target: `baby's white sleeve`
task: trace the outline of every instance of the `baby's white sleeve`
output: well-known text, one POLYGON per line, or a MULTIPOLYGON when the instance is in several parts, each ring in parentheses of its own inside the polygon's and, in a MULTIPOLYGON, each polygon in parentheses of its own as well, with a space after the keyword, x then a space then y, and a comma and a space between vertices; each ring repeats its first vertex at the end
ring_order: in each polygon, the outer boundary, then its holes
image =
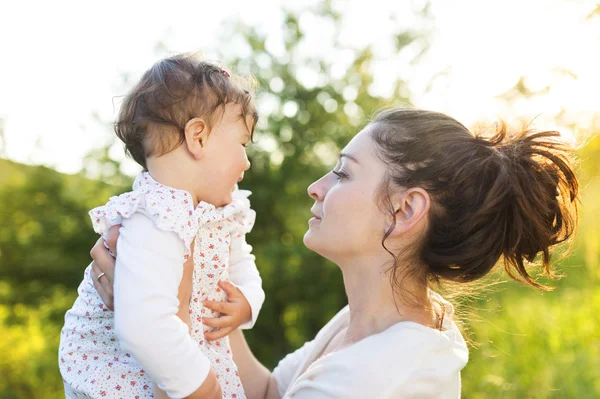
POLYGON ((251 253, 252 247, 246 243, 244 234, 232 234, 230 247, 229 270, 229 281, 237 287, 241 291, 248 301, 250 305, 252 313, 251 320, 241 325, 240 329, 251 329, 255 324, 265 299, 265 294, 262 288, 262 280, 255 264, 255 257, 251 253))
POLYGON ((120 342, 121 348, 132 355, 143 367, 151 378, 172 398, 183 398, 197 390, 207 377, 211 366, 209 361, 189 334, 187 326, 176 315, 179 303, 177 296, 183 272, 184 244, 175 233, 162 231, 144 214, 136 213, 129 218, 123 220, 117 244, 117 256, 114 282, 115 332, 120 342))

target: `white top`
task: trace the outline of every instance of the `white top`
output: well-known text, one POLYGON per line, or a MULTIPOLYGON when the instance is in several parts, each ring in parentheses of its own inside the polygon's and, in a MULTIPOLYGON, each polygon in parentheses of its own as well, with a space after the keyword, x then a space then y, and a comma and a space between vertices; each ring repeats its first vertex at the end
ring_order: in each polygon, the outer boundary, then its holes
MULTIPOLYGON (((200 322, 206 311, 202 305, 203 300, 226 300, 226 296, 217 285, 218 279, 228 279, 238 286, 250 304, 253 318, 243 326, 247 328, 253 325, 264 300, 260 277, 244 236, 253 227, 255 214, 250 208, 247 191, 235 190, 232 203, 221 209, 202 201, 193 209, 191 196, 185 191, 172 189, 157 182, 145 171, 134 182, 135 196, 146 196, 140 200, 133 200, 125 195, 113 202, 122 214, 132 214, 127 218, 122 218, 122 226, 117 246, 118 257, 115 272, 115 332, 123 350, 130 352, 161 388, 174 398, 187 396, 197 389, 205 379, 212 364, 227 396, 242 398, 244 394, 227 338, 211 343, 204 340, 205 326, 200 322), (190 309, 192 324, 192 334, 181 328, 183 323, 176 315, 178 308, 177 292, 182 278, 182 263, 190 254, 190 243, 195 239, 193 288, 190 309), (121 204, 135 204, 134 210, 124 209, 121 204)), ((110 215, 111 206, 102 208, 108 223, 114 222, 110 215)), ((219 315, 208 311, 209 318, 219 315)), ((104 228, 103 223, 98 223, 98 229, 104 228)))
POLYGON ((318 358, 331 340, 339 331, 347 326, 349 321, 349 307, 345 307, 317 334, 316 338, 283 359, 273 371, 280 397, 287 399, 357 399, 372 398, 383 399, 418 398, 422 399, 439 398, 460 398, 460 371, 468 361, 468 349, 457 327, 451 320, 452 308, 446 301, 446 307, 449 311, 444 320, 444 331, 435 330, 413 322, 400 322, 378 334, 370 336, 348 347, 318 358))
POLYGON ((116 262, 114 289, 115 312, 107 311, 93 285, 89 266, 78 290, 79 296, 66 315, 59 350, 59 364, 68 396, 78 396, 98 392, 110 398, 151 395, 146 374, 173 398, 183 398, 195 391, 203 383, 211 367, 215 368, 224 390, 229 390, 239 398, 245 398, 229 348, 228 338, 216 341, 216 345, 203 341, 202 317, 216 317, 201 306, 203 300, 226 300, 225 293, 216 285, 219 279, 226 279, 238 286, 250 304, 253 319, 240 327, 252 328, 264 301, 262 282, 244 235, 253 227, 255 214, 250 208, 247 191, 235 190, 231 204, 219 209, 202 201, 195 209, 189 193, 164 186, 153 180, 147 172, 142 172, 136 180, 133 191, 110 199, 106 205, 90 211, 95 231, 102 235, 114 224, 122 225, 117 243, 118 255, 116 262), (192 302, 189 307, 192 318, 192 333, 177 316, 179 302, 177 296, 183 273, 183 264, 189 257, 194 242, 194 268, 192 302))
MULTIPOLYGON (((194 392, 205 379, 211 366, 209 359, 198 347, 198 342, 189 335, 187 327, 176 315, 179 303, 177 295, 182 276, 183 268, 172 267, 184 257, 184 249, 180 239, 174 233, 161 230, 147 217, 140 212, 123 221, 117 246, 118 253, 114 284, 115 333, 123 350, 132 354, 159 386, 173 398, 182 398, 194 392)), ((256 320, 264 299, 260 278, 249 246, 242 237, 232 237, 229 270, 229 280, 239 287, 252 307, 252 320, 240 327, 251 328, 256 320)))

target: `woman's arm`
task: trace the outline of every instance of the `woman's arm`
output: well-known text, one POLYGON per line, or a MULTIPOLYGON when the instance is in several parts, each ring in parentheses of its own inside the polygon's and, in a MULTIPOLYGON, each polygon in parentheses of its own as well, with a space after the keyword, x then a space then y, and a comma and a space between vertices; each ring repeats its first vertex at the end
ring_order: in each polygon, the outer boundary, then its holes
POLYGON ((237 365, 240 376, 246 395, 250 399, 279 399, 280 397, 275 379, 270 371, 256 359, 249 347, 241 330, 237 329, 230 334, 229 337, 234 360, 237 365))

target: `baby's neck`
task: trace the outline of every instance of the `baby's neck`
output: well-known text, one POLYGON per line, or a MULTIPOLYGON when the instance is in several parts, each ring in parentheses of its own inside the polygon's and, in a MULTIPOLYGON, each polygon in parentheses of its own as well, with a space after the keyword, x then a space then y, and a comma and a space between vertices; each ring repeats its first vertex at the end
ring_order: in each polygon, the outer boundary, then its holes
POLYGON ((198 206, 199 200, 198 195, 193 188, 189 175, 190 175, 189 170, 182 162, 179 162, 175 159, 169 159, 169 154, 166 154, 160 157, 149 157, 147 160, 147 169, 152 178, 161 184, 175 189, 187 191, 191 196, 194 203, 194 207, 198 206))

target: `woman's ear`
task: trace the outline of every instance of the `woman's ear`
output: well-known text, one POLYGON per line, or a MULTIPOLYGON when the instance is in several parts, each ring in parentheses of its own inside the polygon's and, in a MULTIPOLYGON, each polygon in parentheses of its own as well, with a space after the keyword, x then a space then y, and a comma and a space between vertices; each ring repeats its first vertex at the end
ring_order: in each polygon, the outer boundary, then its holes
POLYGON ((394 209, 395 215, 388 215, 386 222, 386 232, 392 227, 395 216, 395 225, 393 230, 390 235, 392 237, 404 235, 409 232, 422 221, 425 221, 430 208, 430 198, 428 192, 421 188, 417 187, 415 188, 410 188, 403 192, 394 202, 394 209))
POLYGON ((208 135, 208 127, 205 121, 201 118, 192 118, 186 125, 184 131, 185 139, 185 143, 189 151, 196 160, 199 160, 204 155, 204 149, 208 135))

